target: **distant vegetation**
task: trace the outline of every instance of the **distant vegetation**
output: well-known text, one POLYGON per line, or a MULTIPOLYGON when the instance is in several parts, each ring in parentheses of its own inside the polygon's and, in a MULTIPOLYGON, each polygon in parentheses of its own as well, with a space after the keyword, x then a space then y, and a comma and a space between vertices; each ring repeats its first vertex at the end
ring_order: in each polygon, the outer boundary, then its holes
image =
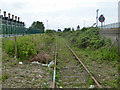
POLYGON ((46 33, 55 33, 57 31, 49 29, 48 29, 47 28, 46 33))
POLYGON ((71 28, 64 28, 63 32, 71 31, 71 28))
POLYGON ((37 29, 42 31, 40 32, 44 32, 45 27, 44 26, 43 22, 35 21, 37 22, 33 22, 31 26, 30 25, 29 29, 37 29))

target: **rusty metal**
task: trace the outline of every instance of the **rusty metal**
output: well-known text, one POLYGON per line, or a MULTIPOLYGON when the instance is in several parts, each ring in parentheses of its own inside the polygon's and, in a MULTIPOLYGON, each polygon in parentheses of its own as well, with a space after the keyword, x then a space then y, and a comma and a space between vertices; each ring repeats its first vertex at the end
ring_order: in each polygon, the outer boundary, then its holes
POLYGON ((89 71, 83 63, 74 52, 70 47, 69 45, 68 47, 68 44, 62 39, 67 46, 71 51, 74 55, 79 61, 88 73, 97 85, 99 88, 103 88, 102 87, 94 77, 89 71))
POLYGON ((57 53, 57 35, 56 38, 56 46, 55 57, 54 68, 53 81, 53 87, 52 85, 53 90, 54 90, 55 86, 55 81, 56 69, 56 65, 57 53))

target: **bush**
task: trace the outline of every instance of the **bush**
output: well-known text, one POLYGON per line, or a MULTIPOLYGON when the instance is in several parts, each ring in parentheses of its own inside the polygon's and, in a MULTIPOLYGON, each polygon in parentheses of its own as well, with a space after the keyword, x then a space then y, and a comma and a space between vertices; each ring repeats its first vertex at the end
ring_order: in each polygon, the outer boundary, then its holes
POLYGON ((64 31, 63 32, 71 31, 71 28, 64 28, 64 31))
POLYGON ((83 31, 87 31, 88 28, 84 27, 80 30, 83 31))
POLYGON ((104 41, 99 34, 99 29, 97 28, 83 28, 83 29, 76 31, 72 33, 68 32, 64 32, 60 35, 67 39, 67 43, 68 42, 73 46, 79 47, 80 48, 86 51, 87 54, 87 52, 91 53, 91 60, 96 60, 95 56, 101 60, 117 61, 119 60, 119 57, 118 52, 116 47, 111 47, 112 43, 111 45, 111 41, 112 40, 108 39, 104 41))
MULTIPOLYGON (((26 60, 33 56, 38 54, 37 52, 39 51, 40 54, 40 50, 41 52, 43 48, 45 52, 47 51, 51 43, 53 43, 54 39, 53 34, 52 36, 46 35, 48 34, 44 34, 40 36, 38 35, 29 35, 18 37, 17 38, 17 58, 22 61, 26 60)), ((15 50, 15 42, 14 37, 10 38, 3 38, 3 50, 7 52, 8 54, 13 56, 14 58, 15 50)))
POLYGON ((100 37, 100 35, 99 35, 99 30, 95 28, 88 29, 86 32, 84 32, 80 35, 79 39, 76 41, 80 43, 78 44, 80 47, 84 47, 85 49, 86 47, 95 48, 97 49, 104 45, 104 40, 100 37), (79 42, 80 41, 80 42, 79 42))
POLYGON ((69 41, 73 43, 79 47, 83 48, 87 48, 87 47, 95 49, 97 49, 101 47, 105 44, 103 39, 100 37, 99 33, 99 29, 95 28, 84 28, 86 27, 82 28, 81 30, 77 30, 77 31, 71 33, 69 32, 63 32, 61 35, 66 38, 70 40, 69 41))

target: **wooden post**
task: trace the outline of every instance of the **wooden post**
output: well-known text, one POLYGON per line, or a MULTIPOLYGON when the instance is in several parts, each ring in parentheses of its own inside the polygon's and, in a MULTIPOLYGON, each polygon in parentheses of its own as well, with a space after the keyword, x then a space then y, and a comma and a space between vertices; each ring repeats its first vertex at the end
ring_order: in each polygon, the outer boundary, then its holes
POLYGON ((15 58, 17 58, 17 39, 15 34, 15 58))

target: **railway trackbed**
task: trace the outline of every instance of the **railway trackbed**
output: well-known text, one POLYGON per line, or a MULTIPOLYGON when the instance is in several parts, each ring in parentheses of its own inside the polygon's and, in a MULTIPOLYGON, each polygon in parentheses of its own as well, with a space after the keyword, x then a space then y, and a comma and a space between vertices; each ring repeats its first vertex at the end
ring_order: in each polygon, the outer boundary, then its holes
POLYGON ((51 88, 88 88, 90 85, 91 84, 98 88, 102 88, 102 87, 95 78, 86 67, 80 60, 74 52, 62 38, 61 40, 58 36, 57 38, 56 46, 55 61, 54 69, 53 80, 53 87, 51 88))
MULTIPOLYGON (((75 43, 71 43, 71 48, 63 41, 67 41, 60 38, 56 34, 57 38, 56 40, 54 36, 51 38, 49 38, 53 35, 49 35, 42 34, 44 35, 38 35, 33 38, 28 38, 29 42, 32 42, 37 44, 37 49, 38 49, 42 52, 35 56, 35 57, 47 54, 51 57, 49 64, 54 61, 54 57, 55 58, 55 62, 53 66, 53 63, 49 68, 48 64, 39 62, 34 63, 30 60, 34 58, 26 59, 23 62, 23 64, 19 64, 19 61, 11 56, 9 56, 4 50, 2 53, 2 87, 5 88, 22 88, 20 87, 27 88, 75 88, 89 88, 90 86, 94 86, 97 88, 112 88, 117 87, 118 78, 117 67, 117 63, 114 63, 106 60, 102 60, 99 58, 101 60, 95 59, 95 60, 91 59, 94 55, 96 59, 96 54, 92 53, 91 54, 92 50, 88 51, 73 45, 75 43), (54 37, 54 41, 51 41, 53 38, 54 37), (31 41, 34 39, 35 41, 36 42, 31 41), (74 50, 76 52, 73 54, 74 50), (85 70, 86 66, 88 68, 85 70), (92 56, 90 55, 93 54, 92 56), (84 63, 85 65, 82 64, 84 63)), ((42 60, 43 59, 39 58, 38 61, 42 60)), ((4 39, 5 40, 9 40, 8 38, 4 39)), ((12 40, 12 38, 9 39, 12 40)), ((23 40, 24 42, 24 37, 23 40)))

